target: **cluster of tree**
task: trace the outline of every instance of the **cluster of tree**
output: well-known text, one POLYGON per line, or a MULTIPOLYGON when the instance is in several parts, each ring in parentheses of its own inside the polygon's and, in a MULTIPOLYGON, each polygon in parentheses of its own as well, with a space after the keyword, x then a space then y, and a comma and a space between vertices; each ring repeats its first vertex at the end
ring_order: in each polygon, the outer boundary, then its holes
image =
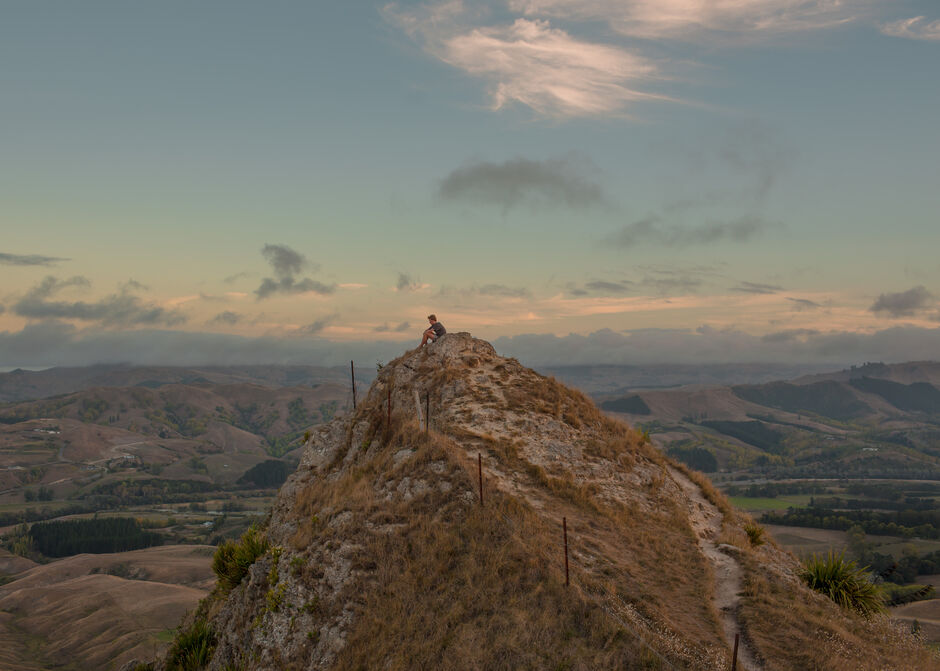
POLYGON ((775 498, 781 495, 820 494, 829 492, 828 488, 822 484, 815 482, 794 482, 780 483, 768 482, 770 483, 755 484, 744 486, 733 485, 726 488, 725 493, 729 496, 742 496, 756 498, 775 498))
POLYGON ((204 498, 209 492, 218 491, 220 487, 210 482, 191 480, 173 480, 150 478, 146 479, 102 483, 89 493, 81 497, 102 508, 110 508, 128 505, 183 502, 204 498))
POLYGON ((918 382, 908 385, 878 378, 864 377, 850 380, 850 384, 861 391, 878 395, 899 409, 911 412, 940 413, 940 390, 928 383, 918 382))
POLYGON ((814 507, 798 509, 790 507, 782 514, 766 512, 762 517, 762 521, 773 524, 840 530, 846 530, 857 525, 867 534, 929 538, 940 538, 940 510, 921 511, 905 510, 894 512, 858 511, 834 511, 830 509, 814 507))
POLYGON ((711 452, 701 447, 693 447, 675 446, 667 449, 667 455, 672 458, 677 460, 696 470, 708 473, 716 472, 718 468, 717 460, 711 452))
POLYGON ((809 506, 832 509, 868 510, 872 509, 893 510, 900 511, 904 510, 925 511, 933 510, 937 505, 933 499, 913 497, 908 496, 901 500, 870 499, 845 498, 837 496, 813 498, 809 506))
POLYGON ((252 467, 245 472, 238 481, 239 484, 253 484, 259 487, 278 487, 286 480, 292 469, 289 464, 279 460, 267 460, 252 467))
POLYGON ((738 439, 771 454, 781 454, 784 450, 783 440, 784 435, 780 432, 771 428, 759 421, 750 421, 744 422, 724 420, 708 420, 700 422, 700 425, 738 439))
POLYGON ((77 504, 67 506, 54 509, 46 507, 38 510, 32 507, 17 511, 9 512, 0 512, 0 527, 10 526, 25 523, 29 523, 67 515, 72 515, 93 512, 101 508, 93 505, 77 504))
POLYGON ((651 410, 644 400, 638 395, 633 395, 605 401, 600 404, 601 409, 609 411, 639 415, 647 415, 651 414, 651 410))
POLYGON ((807 413, 820 415, 838 420, 851 420, 862 416, 871 412, 871 408, 859 400, 848 386, 832 380, 828 380, 805 385, 795 385, 784 382, 774 382, 756 386, 746 385, 732 387, 732 392, 741 398, 764 406, 773 407, 799 414, 807 413))
MULTIPOLYGON (((867 539, 864 529, 859 525, 854 525, 847 530, 849 550, 859 563, 866 566, 875 575, 886 582, 897 583, 912 583, 918 575, 932 575, 940 573, 940 550, 923 554, 919 554, 912 546, 903 548, 901 557, 897 560, 893 555, 876 552, 874 544, 867 539)), ((899 600, 901 595, 895 595, 899 600)))
POLYGON ((30 526, 29 533, 35 550, 48 557, 61 557, 84 553, 108 553, 128 551, 162 544, 162 537, 157 533, 144 530, 136 519, 123 517, 41 522, 30 526))
POLYGON ((24 491, 24 499, 26 502, 39 501, 51 501, 53 498, 53 490, 44 486, 40 486, 38 490, 26 489, 24 491))

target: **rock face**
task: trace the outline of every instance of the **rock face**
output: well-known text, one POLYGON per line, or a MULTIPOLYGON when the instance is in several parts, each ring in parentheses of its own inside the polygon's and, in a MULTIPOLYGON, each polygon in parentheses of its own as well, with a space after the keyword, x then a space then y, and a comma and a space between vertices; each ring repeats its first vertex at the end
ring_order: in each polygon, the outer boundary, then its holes
POLYGON ((796 576, 798 562, 771 543, 752 547, 742 526, 750 521, 733 511, 705 479, 666 460, 635 431, 602 415, 586 397, 497 354, 490 344, 458 332, 385 365, 353 415, 338 418, 311 437, 298 470, 281 489, 264 531, 271 548, 253 563, 238 587, 204 601, 195 617, 207 620, 216 638, 209 669, 566 669, 631 668, 730 669, 733 636, 740 634, 738 669, 853 669, 936 668, 936 658, 913 639, 892 628, 885 619, 863 620, 804 587, 796 576), (568 563, 566 570, 563 521, 567 529, 568 563), (429 431, 418 420, 430 411, 429 431))

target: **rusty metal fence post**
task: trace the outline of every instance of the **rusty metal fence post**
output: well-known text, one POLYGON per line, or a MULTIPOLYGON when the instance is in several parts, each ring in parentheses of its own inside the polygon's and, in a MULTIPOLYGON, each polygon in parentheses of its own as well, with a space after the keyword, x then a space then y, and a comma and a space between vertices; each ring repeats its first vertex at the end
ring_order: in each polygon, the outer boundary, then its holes
POLYGON ((354 369, 354 363, 351 359, 350 364, 352 387, 352 394, 353 408, 355 412, 357 406, 356 391, 356 387, 354 369))
POLYGON ((563 517, 563 525, 564 547, 565 571, 565 583, 566 587, 570 585, 569 574, 568 546, 566 517, 563 517))
POLYGON ((737 661, 739 642, 739 633, 735 633, 732 660, 731 671, 736 671, 737 667, 737 661))

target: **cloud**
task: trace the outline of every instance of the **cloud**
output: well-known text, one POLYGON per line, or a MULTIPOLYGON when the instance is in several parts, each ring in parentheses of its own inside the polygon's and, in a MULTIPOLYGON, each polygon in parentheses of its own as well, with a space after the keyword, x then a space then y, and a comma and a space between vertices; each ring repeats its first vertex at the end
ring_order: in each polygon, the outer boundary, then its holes
POLYGON ((316 271, 319 267, 309 262, 305 256, 286 246, 266 244, 261 252, 271 266, 276 278, 265 277, 255 291, 258 301, 276 294, 293 295, 307 293, 315 293, 323 295, 332 294, 337 289, 335 284, 328 285, 307 277, 300 279, 294 277, 307 268, 316 271))
POLYGON ((5 306, 1 305, 0 306, 0 314, 3 314, 6 310, 5 306))
POLYGON ((19 255, 0 252, 0 265, 29 266, 51 266, 60 262, 69 261, 69 258, 52 257, 41 255, 19 255))
POLYGON ((413 292, 424 287, 420 281, 415 279, 410 275, 405 273, 399 272, 396 284, 396 290, 400 292, 413 292))
POLYGON ((733 287, 729 289, 731 291, 756 294, 774 294, 784 289, 780 286, 742 281, 737 287, 733 287))
POLYGON ((401 333, 410 330, 411 326, 409 322, 405 321, 393 327, 389 326, 387 323, 377 326, 373 329, 376 332, 384 333, 385 332, 392 332, 401 333))
POLYGON ((414 343, 388 341, 336 343, 320 337, 288 337, 280 336, 246 337, 233 334, 144 329, 130 330, 79 329, 70 324, 57 321, 45 321, 31 324, 16 332, 0 332, 0 367, 84 366, 99 363, 131 363, 139 365, 240 365, 249 363, 295 365, 348 365, 350 358, 359 361, 386 361, 398 356, 414 343))
POLYGON ((543 116, 560 118, 622 114, 634 103, 645 100, 669 100, 665 97, 647 90, 654 81, 662 79, 658 66, 651 60, 625 48, 581 40, 541 19, 516 18, 511 24, 488 26, 477 25, 481 18, 481 8, 456 0, 421 6, 412 11, 404 11, 394 5, 386 6, 385 15, 400 26, 432 56, 487 83, 492 109, 501 109, 513 103, 521 103, 543 116))
POLYGON ((899 20, 885 24, 881 26, 881 32, 886 35, 903 38, 921 40, 940 41, 940 20, 928 21, 924 15, 912 18, 899 20))
POLYGON ((732 42, 748 42, 765 36, 834 27, 853 20, 859 13, 849 13, 849 3, 835 0, 509 0, 510 8, 525 15, 584 21, 603 21, 625 36, 655 40, 674 39, 691 41, 720 40, 723 45, 732 42))
POLYGON ((634 283, 627 280, 618 281, 600 280, 588 281, 581 287, 569 285, 569 293, 576 296, 580 296, 587 295, 591 293, 607 295, 621 295, 629 293, 634 289, 634 283))
POLYGON ((209 324, 216 324, 235 325, 244 320, 244 316, 238 313, 231 311, 222 311, 206 323, 209 324))
POLYGON ((483 296, 510 298, 523 298, 530 295, 528 289, 521 287, 511 287, 499 284, 487 284, 477 288, 477 293, 483 296))
POLYGON ((822 332, 814 329, 790 329, 763 335, 760 340, 766 343, 783 342, 787 342, 795 340, 804 340, 809 337, 818 335, 822 332))
POLYGON ((186 316, 176 310, 169 310, 150 302, 144 302, 132 293, 136 288, 133 281, 124 284, 118 292, 92 303, 81 301, 73 302, 48 300, 62 290, 71 287, 89 287, 90 283, 85 277, 77 276, 64 280, 48 275, 12 306, 14 314, 32 319, 72 319, 99 323, 104 326, 175 325, 186 321, 186 316))
POLYGON ((731 363, 750 362, 846 364, 868 361, 896 362, 914 360, 933 360, 940 349, 940 328, 898 327, 872 333, 838 331, 813 333, 812 329, 782 331, 778 334, 754 335, 735 330, 700 329, 696 330, 656 329, 618 333, 606 329, 587 335, 572 334, 560 337, 550 334, 532 334, 498 338, 492 342, 501 354, 515 357, 528 366, 611 364, 633 365, 670 363, 676 364, 731 363))
POLYGON ((935 296, 923 286, 918 286, 903 292, 882 294, 868 310, 877 313, 886 313, 891 317, 896 318, 910 316, 933 306, 935 302, 935 296))
POLYGON ((224 278, 223 282, 227 284, 231 284, 235 282, 240 279, 252 277, 252 273, 243 271, 231 275, 224 278))
MULTIPOLYGON (((697 330, 653 329, 623 333, 603 330, 587 335, 532 334, 498 338, 492 342, 501 355, 514 356, 528 366, 592 364, 625 364, 680 363, 687 364, 752 362, 849 364, 867 361, 892 362, 935 359, 940 347, 940 328, 929 329, 906 326, 891 328, 869 334, 840 331, 817 333, 805 332, 780 336, 758 336, 732 330, 701 329, 697 330)), ((257 364, 347 365, 350 359, 358 361, 390 360, 414 345, 411 341, 335 342, 319 337, 247 337, 229 334, 188 332, 172 330, 110 330, 94 328, 80 330, 71 324, 55 321, 35 322, 16 332, 0 332, 0 367, 78 366, 99 363, 132 363, 140 365, 234 365, 257 364)))
POLYGON ((628 248, 644 245, 657 245, 677 248, 710 244, 723 241, 736 242, 745 242, 780 224, 774 224, 754 215, 748 215, 729 221, 722 222, 712 221, 698 227, 691 228, 664 224, 662 218, 655 214, 625 226, 615 233, 605 238, 605 242, 623 248, 628 248))
POLYGON ((339 314, 331 314, 323 317, 301 327, 298 331, 299 334, 310 335, 319 333, 338 318, 339 314))
POLYGON ((819 309, 823 307, 823 305, 808 299, 787 297, 786 300, 793 302, 793 308, 795 311, 799 311, 819 309))
POLYGON ((500 206, 504 212, 521 203, 528 202, 534 205, 555 206, 565 206, 572 209, 581 209, 603 204, 605 199, 601 188, 580 174, 582 168, 573 157, 540 161, 517 158, 500 163, 478 162, 455 169, 439 184, 438 195, 442 200, 471 202, 500 206))

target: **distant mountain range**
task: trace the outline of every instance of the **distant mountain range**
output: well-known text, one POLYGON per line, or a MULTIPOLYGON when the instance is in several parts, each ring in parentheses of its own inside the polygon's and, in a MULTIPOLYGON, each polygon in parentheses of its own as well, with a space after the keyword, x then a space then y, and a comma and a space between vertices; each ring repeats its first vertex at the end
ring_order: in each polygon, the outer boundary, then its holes
MULTIPOLYGON (((249 383, 267 387, 310 386, 329 382, 350 385, 350 371, 348 367, 291 366, 269 365, 185 367, 116 365, 97 365, 85 367, 56 367, 40 371, 18 370, 0 374, 0 403, 38 399, 98 387, 146 387, 155 388, 168 384, 226 384, 249 383)), ((366 385, 376 376, 373 368, 356 368, 356 379, 366 385)))
POLYGON ((940 362, 912 362, 892 365, 872 363, 839 371, 759 384, 744 384, 687 387, 671 390, 647 390, 595 395, 603 410, 618 414, 649 431, 653 440, 672 455, 702 470, 755 470, 778 476, 805 477, 859 477, 940 478, 940 362))
POLYGON ((758 384, 776 380, 785 380, 807 375, 823 373, 833 370, 834 365, 806 364, 775 364, 744 363, 732 364, 695 365, 691 364, 623 365, 562 365, 539 367, 539 373, 552 376, 565 384, 576 387, 590 394, 616 394, 638 389, 660 389, 696 385, 758 384))

